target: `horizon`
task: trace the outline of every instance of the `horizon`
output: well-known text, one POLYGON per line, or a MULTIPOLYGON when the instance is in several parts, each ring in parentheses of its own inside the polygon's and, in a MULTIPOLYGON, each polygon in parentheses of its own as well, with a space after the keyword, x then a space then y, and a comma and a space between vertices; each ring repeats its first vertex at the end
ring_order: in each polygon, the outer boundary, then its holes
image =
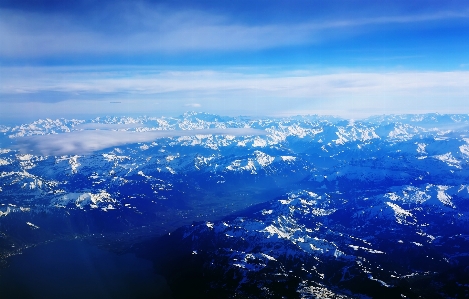
MULTIPOLYGON (((203 111, 189 110, 178 114, 163 114, 159 115, 147 114, 110 114, 106 115, 102 114, 98 114, 94 115, 90 114, 76 115, 70 118, 66 117, 38 117, 2 119, 0 126, 10 127, 26 125, 46 120, 53 121, 61 120, 72 121, 74 120, 86 122, 83 124, 100 124, 104 125, 108 123, 92 122, 98 119, 115 118, 129 118, 135 120, 143 118, 170 119, 177 119, 183 117, 188 114, 206 114, 214 116, 233 118, 247 118, 255 120, 270 119, 287 119, 315 117, 327 119, 328 118, 333 118, 339 121, 365 122, 374 118, 381 117, 389 118, 391 117, 414 116, 426 116, 430 115, 443 116, 469 116, 469 113, 442 113, 436 112, 414 113, 405 113, 373 114, 358 118, 349 118, 337 115, 327 114, 303 114, 281 115, 251 115, 233 114, 213 113, 203 111)), ((97 128, 97 130, 109 130, 105 129, 97 128)), ((91 129, 82 129, 85 130, 93 130, 91 129)), ((129 126, 131 123, 125 125, 129 126)))

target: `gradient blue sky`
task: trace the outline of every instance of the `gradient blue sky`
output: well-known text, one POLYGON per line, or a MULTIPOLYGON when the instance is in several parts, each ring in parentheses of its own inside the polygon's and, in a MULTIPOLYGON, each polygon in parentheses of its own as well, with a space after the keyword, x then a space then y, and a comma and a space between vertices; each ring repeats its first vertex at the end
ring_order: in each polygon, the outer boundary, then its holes
POLYGON ((178 1, 96 1, 29 0, 25 1, 0 1, 0 120, 28 120, 46 117, 89 117, 97 115, 177 115, 189 110, 202 111, 228 115, 276 115, 325 114, 356 118, 379 114, 436 112, 443 113, 469 113, 469 1, 324 1, 305 0, 287 1, 178 1))

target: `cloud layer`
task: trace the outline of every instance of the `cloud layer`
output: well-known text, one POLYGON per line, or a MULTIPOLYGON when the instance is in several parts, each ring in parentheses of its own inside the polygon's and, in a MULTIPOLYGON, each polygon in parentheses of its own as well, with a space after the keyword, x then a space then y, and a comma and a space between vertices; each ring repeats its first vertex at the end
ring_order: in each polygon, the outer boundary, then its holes
POLYGON ((149 71, 145 68, 122 68, 120 72, 102 69, 80 71, 80 68, 38 68, 9 68, 11 76, 5 77, 0 88, 1 117, 7 118, 11 115, 29 113, 38 117, 76 117, 87 114, 108 115, 144 114, 151 115, 176 115, 193 109, 225 115, 286 115, 312 113, 329 114, 357 118, 374 114, 439 112, 444 113, 469 113, 466 100, 469 96, 469 71, 452 71, 448 72, 420 71, 369 72, 348 70, 338 70, 323 74, 310 70, 277 70, 257 68, 214 70, 149 71), (121 71, 126 73, 125 77, 120 76, 121 71))
POLYGON ((318 3, 308 4, 301 0, 291 4, 281 4, 282 1, 274 1, 273 7, 277 7, 278 11, 271 10, 262 3, 254 7, 248 3, 222 6, 213 4, 194 5, 189 2, 174 4, 170 2, 155 4, 150 1, 114 2, 103 1, 103 4, 78 7, 74 10, 58 9, 52 5, 50 10, 34 8, 30 5, 0 8, 0 33, 2 44, 0 55, 7 57, 35 57, 63 55, 102 54, 115 54, 132 55, 158 52, 165 53, 200 51, 224 51, 257 50, 300 45, 312 45, 339 38, 348 38, 382 30, 384 26, 469 19, 469 8, 464 5, 430 6, 406 5, 398 1, 381 1, 379 7, 367 1, 360 1, 353 5, 347 5, 343 2, 332 1, 331 4, 318 3), (291 9, 295 4, 299 9, 291 9), (278 12, 284 13, 283 18, 278 12))

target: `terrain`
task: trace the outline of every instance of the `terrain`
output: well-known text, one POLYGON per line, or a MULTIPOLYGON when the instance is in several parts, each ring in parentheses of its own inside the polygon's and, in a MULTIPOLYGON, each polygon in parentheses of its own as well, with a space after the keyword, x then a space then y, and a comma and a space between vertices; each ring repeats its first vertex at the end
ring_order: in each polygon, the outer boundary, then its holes
POLYGON ((66 119, 43 119, 27 124, 0 127, 0 252, 2 261, 7 264, 8 258, 30 247, 62 239, 83 239, 115 252, 132 252, 153 262, 154 270, 165 277, 171 289, 173 298, 186 298, 197 295, 207 298, 461 298, 469 296, 469 115, 445 115, 437 114, 376 116, 361 120, 349 120, 315 115, 280 118, 229 117, 203 113, 189 112, 177 117, 105 117, 88 120, 66 119))

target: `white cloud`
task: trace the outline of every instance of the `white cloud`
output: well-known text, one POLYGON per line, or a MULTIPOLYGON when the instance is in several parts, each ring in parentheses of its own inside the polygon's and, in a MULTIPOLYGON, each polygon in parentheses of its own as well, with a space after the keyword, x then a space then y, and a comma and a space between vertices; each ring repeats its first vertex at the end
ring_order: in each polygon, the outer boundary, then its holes
POLYGON ((422 14, 394 16, 356 17, 309 21, 303 21, 295 23, 241 23, 231 17, 217 15, 195 10, 165 10, 159 7, 140 5, 116 8, 115 16, 110 18, 111 24, 88 24, 91 20, 84 21, 66 15, 56 14, 42 14, 4 9, 0 10, 0 33, 2 44, 0 55, 11 57, 34 57, 47 55, 74 54, 86 53, 91 54, 104 54, 111 53, 126 54, 164 52, 219 50, 251 50, 303 44, 313 44, 329 39, 338 34, 355 35, 364 30, 378 30, 379 25, 424 22, 448 19, 469 18, 468 11, 444 11, 422 14))
POLYGON ((202 105, 198 103, 188 103, 190 104, 185 104, 186 107, 198 108, 202 107, 202 105))
MULTIPOLYGON (((73 68, 66 70, 62 68, 14 68, 4 67, 4 71, 12 76, 5 77, 0 89, 3 94, 29 95, 41 92, 60 92, 73 95, 88 94, 102 95, 107 94, 124 94, 147 95, 193 92, 199 96, 203 94, 211 94, 219 92, 252 92, 283 97, 304 98, 337 96, 346 93, 350 95, 373 94, 385 92, 396 95, 403 95, 414 94, 416 90, 420 94, 433 95, 441 89, 444 94, 467 91, 469 80, 469 71, 459 71, 442 72, 434 71, 366 72, 349 70, 321 74, 311 71, 289 71, 273 73, 268 69, 255 68, 261 73, 252 73, 248 67, 244 73, 231 68, 223 71, 202 70, 198 71, 163 71, 147 72, 144 68, 127 70, 123 67, 122 71, 130 73, 125 77, 120 76, 118 72, 102 70, 79 72, 73 68)), ((185 106, 200 107, 202 102, 184 103, 185 106)))
POLYGON ((71 114, 83 115, 138 114, 156 115, 179 114, 191 108, 202 108, 207 112, 229 115, 242 114, 254 115, 289 114, 304 111, 314 111, 336 115, 357 117, 358 110, 363 115, 390 113, 409 113, 430 112, 453 113, 469 113, 469 107, 465 104, 469 94, 469 71, 436 72, 406 71, 383 72, 340 71, 323 74, 306 70, 274 71, 267 69, 256 68, 254 74, 253 69, 226 69, 222 71, 203 70, 197 71, 151 71, 136 68, 122 69, 128 76, 122 77, 118 71, 101 69, 81 71, 77 69, 53 68, 11 68, 6 67, 5 71, 11 75, 3 78, 0 88, 2 108, 0 116, 5 117, 15 114, 29 114, 38 117, 67 117, 71 114), (119 101, 119 104, 110 104, 110 101, 119 101), (54 94, 52 100, 48 99, 49 94, 54 94))

